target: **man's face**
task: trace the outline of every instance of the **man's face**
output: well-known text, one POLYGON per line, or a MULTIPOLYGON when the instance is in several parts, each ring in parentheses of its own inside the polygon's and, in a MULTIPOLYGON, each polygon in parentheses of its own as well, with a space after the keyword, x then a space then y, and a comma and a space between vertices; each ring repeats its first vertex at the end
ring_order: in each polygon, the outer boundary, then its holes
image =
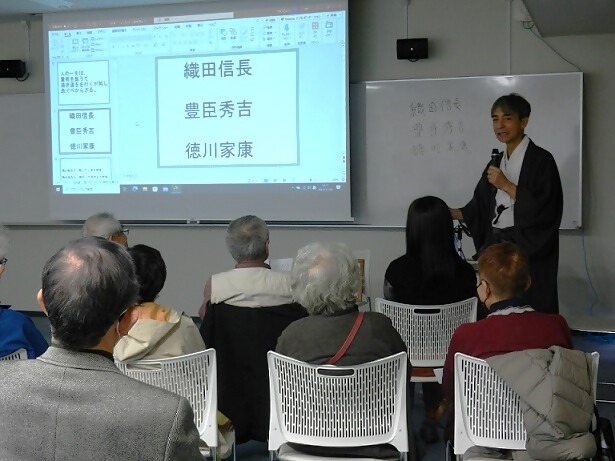
POLYGON ((524 130, 528 122, 528 117, 520 119, 518 114, 512 113, 506 113, 499 107, 494 110, 492 114, 492 121, 494 133, 497 139, 501 142, 507 144, 518 144, 522 139, 524 134, 524 130))

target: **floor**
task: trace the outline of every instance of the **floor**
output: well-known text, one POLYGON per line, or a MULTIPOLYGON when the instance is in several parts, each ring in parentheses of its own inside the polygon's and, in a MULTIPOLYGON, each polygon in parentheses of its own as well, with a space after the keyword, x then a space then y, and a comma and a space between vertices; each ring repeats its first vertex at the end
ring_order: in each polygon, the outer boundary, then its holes
POLYGON ((600 355, 598 372, 597 405, 600 416, 607 417, 613 425, 615 422, 615 334, 573 332, 573 341, 575 348, 588 352, 598 351, 600 355))

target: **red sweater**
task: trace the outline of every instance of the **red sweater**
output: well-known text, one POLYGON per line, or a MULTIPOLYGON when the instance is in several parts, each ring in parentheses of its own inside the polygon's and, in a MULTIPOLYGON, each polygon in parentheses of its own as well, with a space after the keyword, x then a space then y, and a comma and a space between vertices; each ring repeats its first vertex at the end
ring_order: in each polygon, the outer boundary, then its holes
POLYGON ((570 330, 565 319, 557 314, 547 314, 530 311, 521 313, 497 314, 491 314, 487 318, 474 323, 464 324, 457 328, 452 337, 447 354, 443 374, 444 395, 452 403, 454 399, 454 355, 459 352, 475 357, 483 359, 496 355, 530 349, 546 349, 554 345, 572 349, 572 342, 570 330))

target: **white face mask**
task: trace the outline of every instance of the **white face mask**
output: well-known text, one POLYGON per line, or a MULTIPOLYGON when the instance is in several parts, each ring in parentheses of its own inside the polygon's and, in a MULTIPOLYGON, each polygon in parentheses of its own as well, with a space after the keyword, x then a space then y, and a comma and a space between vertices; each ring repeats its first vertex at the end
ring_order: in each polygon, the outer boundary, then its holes
MULTIPOLYGON (((481 280, 477 287, 477 296, 479 300, 482 304, 485 304, 486 298, 484 299, 483 300, 480 294, 481 289, 481 285, 482 286, 486 283, 485 280, 481 280)), ((486 287, 483 288, 486 294, 486 287)))

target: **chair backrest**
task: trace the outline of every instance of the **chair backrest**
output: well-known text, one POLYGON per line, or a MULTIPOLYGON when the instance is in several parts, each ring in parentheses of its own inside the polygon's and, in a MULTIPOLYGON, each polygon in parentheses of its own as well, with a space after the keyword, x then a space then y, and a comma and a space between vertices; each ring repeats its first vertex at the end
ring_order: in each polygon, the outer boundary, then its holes
POLYGON ((318 446, 354 447, 390 443, 401 453, 408 453, 408 437, 406 415, 406 392, 407 354, 402 352, 389 357, 364 364, 352 366, 312 365, 269 351, 268 357, 270 396, 269 451, 276 451, 283 443, 290 442, 318 446))
POLYGON ((28 359, 28 355, 26 349, 21 348, 5 356, 1 357, 0 356, 0 361, 19 360, 23 360, 28 359))
POLYGON ((405 342, 408 349, 408 357, 413 367, 443 367, 451 338, 456 328, 462 324, 476 321, 477 309, 477 298, 473 297, 456 303, 426 306, 410 305, 376 298, 375 311, 380 312, 390 318, 393 325, 405 342))
POLYGON ((518 450, 525 450, 526 432, 518 396, 495 372, 486 361, 458 353, 455 356, 455 378, 454 383, 455 397, 454 446, 455 454, 463 454, 469 448, 473 446, 479 446, 518 450))
POLYGON ((129 362, 116 362, 116 366, 125 374, 140 381, 168 390, 186 398, 191 405, 194 412, 195 422, 201 439, 210 447, 217 447, 217 392, 216 369, 216 356, 214 348, 174 358, 151 360, 140 360, 129 362))
MULTIPOLYGON (((516 450, 525 450, 527 436, 519 401, 519 396, 499 377, 486 361, 462 354, 458 352, 455 356, 455 374, 454 387, 455 391, 454 450, 455 454, 463 454, 470 447, 477 446, 516 450)), ((595 401, 599 353, 592 353, 591 371, 592 395, 595 401)))
POLYGON ((221 303, 208 306, 200 331, 206 345, 216 349, 218 381, 218 409, 233 422, 237 444, 241 444, 250 440, 267 441, 269 426, 269 392, 267 354, 270 350, 275 350, 278 338, 289 324, 308 315, 305 309, 297 304, 253 308, 239 307, 221 303))

